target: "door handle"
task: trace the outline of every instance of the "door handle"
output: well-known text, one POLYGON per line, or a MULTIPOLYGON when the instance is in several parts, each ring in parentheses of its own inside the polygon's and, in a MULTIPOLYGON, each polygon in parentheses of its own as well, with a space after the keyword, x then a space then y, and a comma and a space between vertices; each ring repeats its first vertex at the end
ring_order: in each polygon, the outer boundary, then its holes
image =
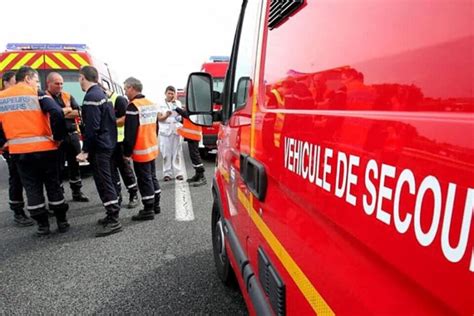
POLYGON ((240 153, 240 174, 244 182, 252 193, 261 201, 265 199, 267 187, 267 178, 265 168, 262 163, 246 154, 240 153))

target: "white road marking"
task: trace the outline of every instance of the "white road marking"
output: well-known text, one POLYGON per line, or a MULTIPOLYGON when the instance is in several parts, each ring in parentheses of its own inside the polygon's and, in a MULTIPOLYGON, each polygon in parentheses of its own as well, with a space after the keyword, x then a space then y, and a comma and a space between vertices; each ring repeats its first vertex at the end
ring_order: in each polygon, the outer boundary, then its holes
POLYGON ((176 212, 175 219, 178 221, 190 221, 194 220, 194 216, 192 202, 189 187, 189 185, 186 181, 187 175, 182 148, 180 145, 179 157, 180 165, 180 169, 183 170, 183 174, 184 180, 180 181, 176 180, 175 183, 175 206, 176 212))

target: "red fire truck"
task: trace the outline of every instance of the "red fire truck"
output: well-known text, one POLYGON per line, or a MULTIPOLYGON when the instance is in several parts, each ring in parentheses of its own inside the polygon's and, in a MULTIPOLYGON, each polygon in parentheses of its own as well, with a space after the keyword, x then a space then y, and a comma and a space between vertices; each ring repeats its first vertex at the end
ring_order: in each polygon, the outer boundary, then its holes
MULTIPOLYGON (((211 56, 208 62, 203 63, 200 71, 205 72, 211 75, 213 79, 213 84, 214 90, 220 93, 222 90, 225 77, 228 66, 229 56, 211 56)), ((209 151, 215 150, 217 147, 217 136, 219 129, 219 122, 215 122, 210 126, 204 126, 202 129, 203 134, 203 138, 200 150, 202 156, 206 157, 209 151)), ((214 104, 214 108, 217 112, 222 107, 218 104, 214 104)))
POLYGON ((110 69, 107 64, 98 60, 92 56, 86 44, 64 44, 42 43, 7 43, 6 51, 0 54, 0 77, 5 71, 12 70, 16 70, 25 65, 38 70, 42 89, 46 89, 46 78, 49 73, 53 71, 57 72, 62 75, 64 82, 64 90, 72 94, 79 103, 83 100, 84 92, 82 91, 78 82, 79 72, 79 68, 85 65, 92 65, 98 69, 101 83, 104 87, 123 95, 121 84, 116 81, 117 77, 110 69))
MULTIPOLYGON (((123 96, 123 90, 120 83, 117 82, 117 77, 111 70, 106 63, 100 61, 92 56, 86 44, 64 44, 42 43, 8 43, 5 52, 0 53, 0 77, 5 72, 9 70, 17 70, 23 66, 30 66, 38 71, 40 81, 41 89, 46 90, 46 79, 49 73, 53 71, 58 73, 63 77, 64 81, 63 89, 71 94, 80 105, 85 94, 81 89, 78 80, 80 67, 87 65, 92 65, 98 69, 100 78, 99 79, 102 86, 123 96)), ((81 166, 87 166, 89 162, 80 162, 81 166)), ((81 119, 77 118, 78 124, 81 119)))
POLYGON ((243 0, 227 74, 221 96, 214 94, 212 77, 204 73, 190 74, 187 87, 188 105, 193 122, 203 125, 217 119, 221 121, 217 165, 213 182, 212 232, 214 257, 218 275, 227 284, 235 275, 251 314, 300 315, 474 315, 474 237, 473 230, 474 194, 474 38, 472 2, 461 0, 441 1, 405 0, 363 1, 287 1, 243 0), (221 100, 222 110, 212 113, 213 100, 221 100))

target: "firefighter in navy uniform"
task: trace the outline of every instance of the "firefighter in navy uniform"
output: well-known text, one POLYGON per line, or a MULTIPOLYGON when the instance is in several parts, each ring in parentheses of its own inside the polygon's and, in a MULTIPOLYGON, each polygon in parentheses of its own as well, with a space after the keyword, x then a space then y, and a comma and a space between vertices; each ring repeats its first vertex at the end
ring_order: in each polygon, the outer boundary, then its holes
POLYGON ((96 234, 97 237, 106 236, 121 231, 122 227, 119 221, 119 214, 120 208, 117 194, 114 182, 112 176, 112 154, 117 142, 117 130, 115 114, 111 102, 109 102, 105 93, 98 84, 98 73, 97 69, 91 66, 83 66, 79 71, 79 80, 82 90, 86 92, 83 103, 82 110, 82 117, 84 124, 84 131, 83 150, 77 157, 78 161, 82 161, 89 160, 92 168, 94 180, 100 197, 106 210, 106 216, 102 221, 101 227, 96 234))
POLYGON ((31 216, 38 224, 37 235, 46 235, 50 233, 48 214, 45 206, 44 189, 46 189, 50 209, 54 211, 59 232, 65 232, 70 228, 66 218, 67 206, 60 186, 57 166, 58 152, 58 142, 64 138, 65 132, 65 125, 63 113, 61 109, 52 98, 37 90, 39 82, 37 71, 30 67, 24 66, 19 69, 16 74, 16 85, 0 93, 0 121, 6 137, 12 161, 17 167, 20 175, 21 181, 25 188, 28 203, 27 208, 31 216))
POLYGON ((47 77, 47 88, 46 93, 52 97, 62 108, 65 117, 67 134, 64 140, 59 147, 59 168, 60 176, 64 168, 66 158, 69 175, 69 181, 73 200, 80 202, 88 202, 89 200, 81 190, 82 186, 79 164, 75 157, 81 152, 81 148, 77 125, 75 120, 79 115, 80 108, 73 96, 63 90, 64 81, 61 75, 55 72, 51 72, 47 77))
MULTIPOLYGON (((8 149, 5 145, 7 141, 4 133, 0 125, 0 152, 4 147, 3 156, 7 162, 9 174, 9 205, 14 214, 14 221, 17 226, 22 227, 26 227, 34 225, 34 222, 26 215, 24 210, 23 187, 16 165, 11 161, 8 149)), ((4 90, 16 83, 15 75, 15 71, 6 71, 2 77, 2 86, 4 90)))
POLYGON ((105 90, 109 100, 113 105, 117 122, 117 145, 112 156, 115 166, 113 173, 113 178, 116 185, 117 191, 120 203, 122 199, 121 194, 121 185, 120 176, 121 176, 128 191, 129 195, 129 201, 127 207, 128 209, 135 208, 138 204, 138 191, 136 179, 131 164, 130 160, 124 157, 123 152, 124 128, 126 113, 128 102, 127 98, 117 94, 113 91, 109 91, 105 90))
POLYGON ((159 153, 158 146, 157 126, 158 106, 145 98, 142 92, 142 83, 136 78, 130 77, 124 81, 125 92, 130 102, 127 108, 125 123, 124 153, 125 157, 130 157, 133 161, 135 171, 144 209, 140 210, 136 215, 132 216, 132 220, 137 221, 154 219, 154 215, 160 213, 160 198, 161 190, 156 175, 156 171, 155 160, 159 153))

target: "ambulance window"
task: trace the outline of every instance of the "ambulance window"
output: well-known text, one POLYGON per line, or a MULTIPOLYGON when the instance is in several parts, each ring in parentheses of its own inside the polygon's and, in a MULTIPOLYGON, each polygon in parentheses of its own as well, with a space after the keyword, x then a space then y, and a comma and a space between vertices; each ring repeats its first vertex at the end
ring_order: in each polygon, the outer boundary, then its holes
POLYGON ((240 36, 239 45, 235 67, 234 78, 233 83, 232 103, 231 112, 246 105, 250 91, 251 84, 254 77, 254 71, 258 34, 259 16, 262 5, 262 1, 249 1, 246 8, 240 36))

